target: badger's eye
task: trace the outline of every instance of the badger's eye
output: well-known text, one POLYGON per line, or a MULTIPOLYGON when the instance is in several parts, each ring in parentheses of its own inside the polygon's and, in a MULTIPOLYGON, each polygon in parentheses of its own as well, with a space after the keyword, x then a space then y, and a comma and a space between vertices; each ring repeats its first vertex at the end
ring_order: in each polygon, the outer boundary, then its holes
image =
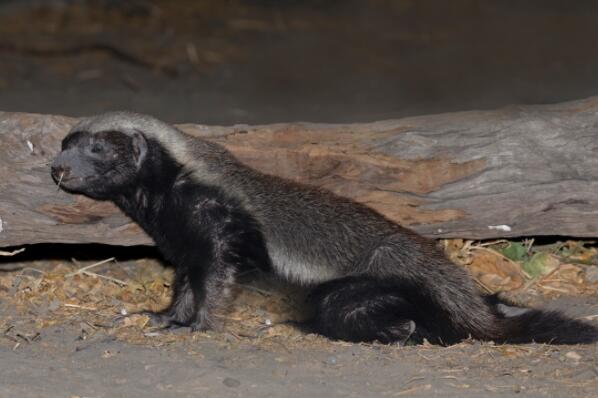
POLYGON ((101 153, 104 151, 104 147, 101 143, 97 143, 97 142, 92 145, 91 150, 92 153, 101 153))
POLYGON ((62 142, 61 148, 63 151, 75 145, 82 137, 84 133, 80 131, 76 131, 69 134, 62 142))

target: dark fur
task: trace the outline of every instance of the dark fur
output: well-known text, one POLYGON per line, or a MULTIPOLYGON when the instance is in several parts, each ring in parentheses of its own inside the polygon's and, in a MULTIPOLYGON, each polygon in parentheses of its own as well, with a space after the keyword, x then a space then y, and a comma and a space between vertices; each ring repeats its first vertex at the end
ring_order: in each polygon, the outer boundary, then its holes
POLYGON ((433 242, 388 220, 369 208, 326 191, 297 184, 275 177, 262 174, 241 164, 221 146, 189 136, 148 116, 120 113, 100 116, 80 123, 64 140, 63 150, 54 162, 52 175, 57 181, 63 173, 62 188, 100 199, 111 200, 144 228, 176 270, 172 305, 158 316, 169 325, 188 325, 197 330, 218 327, 215 314, 225 301, 229 287, 240 270, 257 267, 268 269, 285 278, 306 285, 316 286, 311 296, 316 312, 309 325, 314 331, 333 338, 354 341, 404 342, 408 339, 449 344, 468 338, 513 342, 584 343, 598 340, 598 330, 588 324, 566 318, 559 314, 508 306, 495 298, 482 296, 465 270, 450 263, 433 242), (104 145, 103 151, 93 152, 94 145, 104 145), (170 133, 177 141, 167 140, 170 133))

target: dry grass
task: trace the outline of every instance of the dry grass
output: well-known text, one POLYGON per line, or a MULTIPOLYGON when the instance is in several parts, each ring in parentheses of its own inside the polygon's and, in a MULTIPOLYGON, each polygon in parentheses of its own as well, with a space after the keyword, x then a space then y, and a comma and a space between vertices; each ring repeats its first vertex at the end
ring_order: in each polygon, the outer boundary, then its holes
MULTIPOLYGON (((86 262, 58 260, 14 263, 14 271, 0 272, 0 299, 4 304, 3 317, 0 321, 0 330, 6 341, 13 342, 15 346, 34 339, 43 328, 54 325, 74 325, 80 329, 82 340, 99 330, 120 339, 139 344, 164 345, 191 339, 209 339, 226 343, 249 342, 281 350, 308 345, 325 347, 333 343, 317 336, 304 334, 284 321, 302 318, 300 310, 304 297, 290 287, 283 287, 262 278, 238 285, 236 298, 225 316, 226 329, 223 333, 210 332, 206 333, 170 332, 150 327, 148 316, 136 315, 121 317, 142 310, 158 310, 168 305, 172 276, 172 270, 162 267, 155 259, 143 259, 119 263, 113 257, 99 262, 86 262)), ((547 251, 547 272, 533 278, 526 273, 521 263, 507 258, 497 251, 509 243, 503 241, 483 243, 459 240, 448 240, 443 242, 449 257, 457 263, 468 268, 483 289, 488 292, 505 292, 518 297, 523 293, 529 296, 598 294, 598 281, 588 281, 586 277, 596 254, 596 249, 573 242, 565 242, 556 252, 554 247, 538 248, 529 245, 530 252, 547 251), (580 250, 568 250, 567 254, 576 253, 565 258, 563 248, 576 248, 580 250)))
POLYGON ((554 296, 563 295, 594 295, 598 293, 598 277, 587 277, 598 271, 598 252, 595 246, 588 246, 582 242, 574 241, 558 242, 550 245, 540 246, 534 246, 532 239, 520 243, 527 251, 519 262, 504 255, 501 250, 513 243, 503 240, 488 242, 477 242, 454 239, 443 241, 445 252, 452 261, 469 269, 472 275, 485 291, 490 293, 509 292, 521 294, 554 296), (538 266, 539 275, 531 275, 525 270, 526 266, 534 258, 534 265, 538 266))
POLYGON ((99 329, 121 339, 136 343, 156 345, 168 344, 176 341, 197 338, 208 338, 225 342, 249 340, 268 345, 295 344, 299 342, 325 340, 315 336, 306 336, 284 322, 301 316, 298 309, 301 305, 288 294, 289 288, 271 290, 275 286, 267 281, 255 281, 249 284, 238 284, 235 300, 224 317, 226 328, 224 333, 211 332, 190 334, 187 330, 174 333, 151 327, 146 315, 130 315, 141 310, 158 310, 166 307, 169 301, 172 272, 152 259, 143 259, 120 264, 110 258, 102 261, 83 264, 78 261, 41 261, 23 264, 14 271, 0 273, 0 300, 4 303, 7 314, 0 321, 0 330, 6 338, 17 343, 31 338, 40 330, 49 326, 73 324, 81 329, 81 338, 85 339, 99 329))

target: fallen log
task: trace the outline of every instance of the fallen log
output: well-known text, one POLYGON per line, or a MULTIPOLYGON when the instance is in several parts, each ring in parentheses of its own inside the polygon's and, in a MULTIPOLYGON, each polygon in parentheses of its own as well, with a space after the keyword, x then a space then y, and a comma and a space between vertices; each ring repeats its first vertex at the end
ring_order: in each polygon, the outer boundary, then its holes
MULTIPOLYGON (((475 239, 522 236, 560 235, 582 237, 598 237, 598 96, 584 100, 544 106, 513 106, 493 111, 472 111, 416 117, 370 123, 341 125, 296 123, 256 126, 241 125, 222 127, 189 124, 179 126, 186 132, 222 143, 244 162, 264 172, 323 187, 371 206, 392 219, 430 237, 438 238, 457 237, 475 239)), ((113 205, 58 191, 49 174, 49 163, 59 149, 61 140, 76 119, 59 116, 0 112, 0 248, 44 242, 81 243, 99 243, 119 245, 150 245, 151 240, 113 205)))

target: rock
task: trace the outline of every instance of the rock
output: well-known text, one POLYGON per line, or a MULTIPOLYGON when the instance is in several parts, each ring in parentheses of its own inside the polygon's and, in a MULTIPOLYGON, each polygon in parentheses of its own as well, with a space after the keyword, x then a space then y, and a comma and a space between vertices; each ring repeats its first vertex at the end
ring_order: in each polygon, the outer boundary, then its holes
POLYGON ((241 383, 239 380, 233 378, 227 377, 223 380, 223 384, 228 387, 233 388, 239 387, 241 383))
POLYGON ((572 351, 570 351, 565 354, 565 358, 567 358, 567 359, 575 362, 579 362, 581 359, 582 358, 581 355, 576 352, 572 351))
POLYGON ((587 266, 585 270, 585 278, 587 282, 592 283, 598 282, 598 266, 587 266))

